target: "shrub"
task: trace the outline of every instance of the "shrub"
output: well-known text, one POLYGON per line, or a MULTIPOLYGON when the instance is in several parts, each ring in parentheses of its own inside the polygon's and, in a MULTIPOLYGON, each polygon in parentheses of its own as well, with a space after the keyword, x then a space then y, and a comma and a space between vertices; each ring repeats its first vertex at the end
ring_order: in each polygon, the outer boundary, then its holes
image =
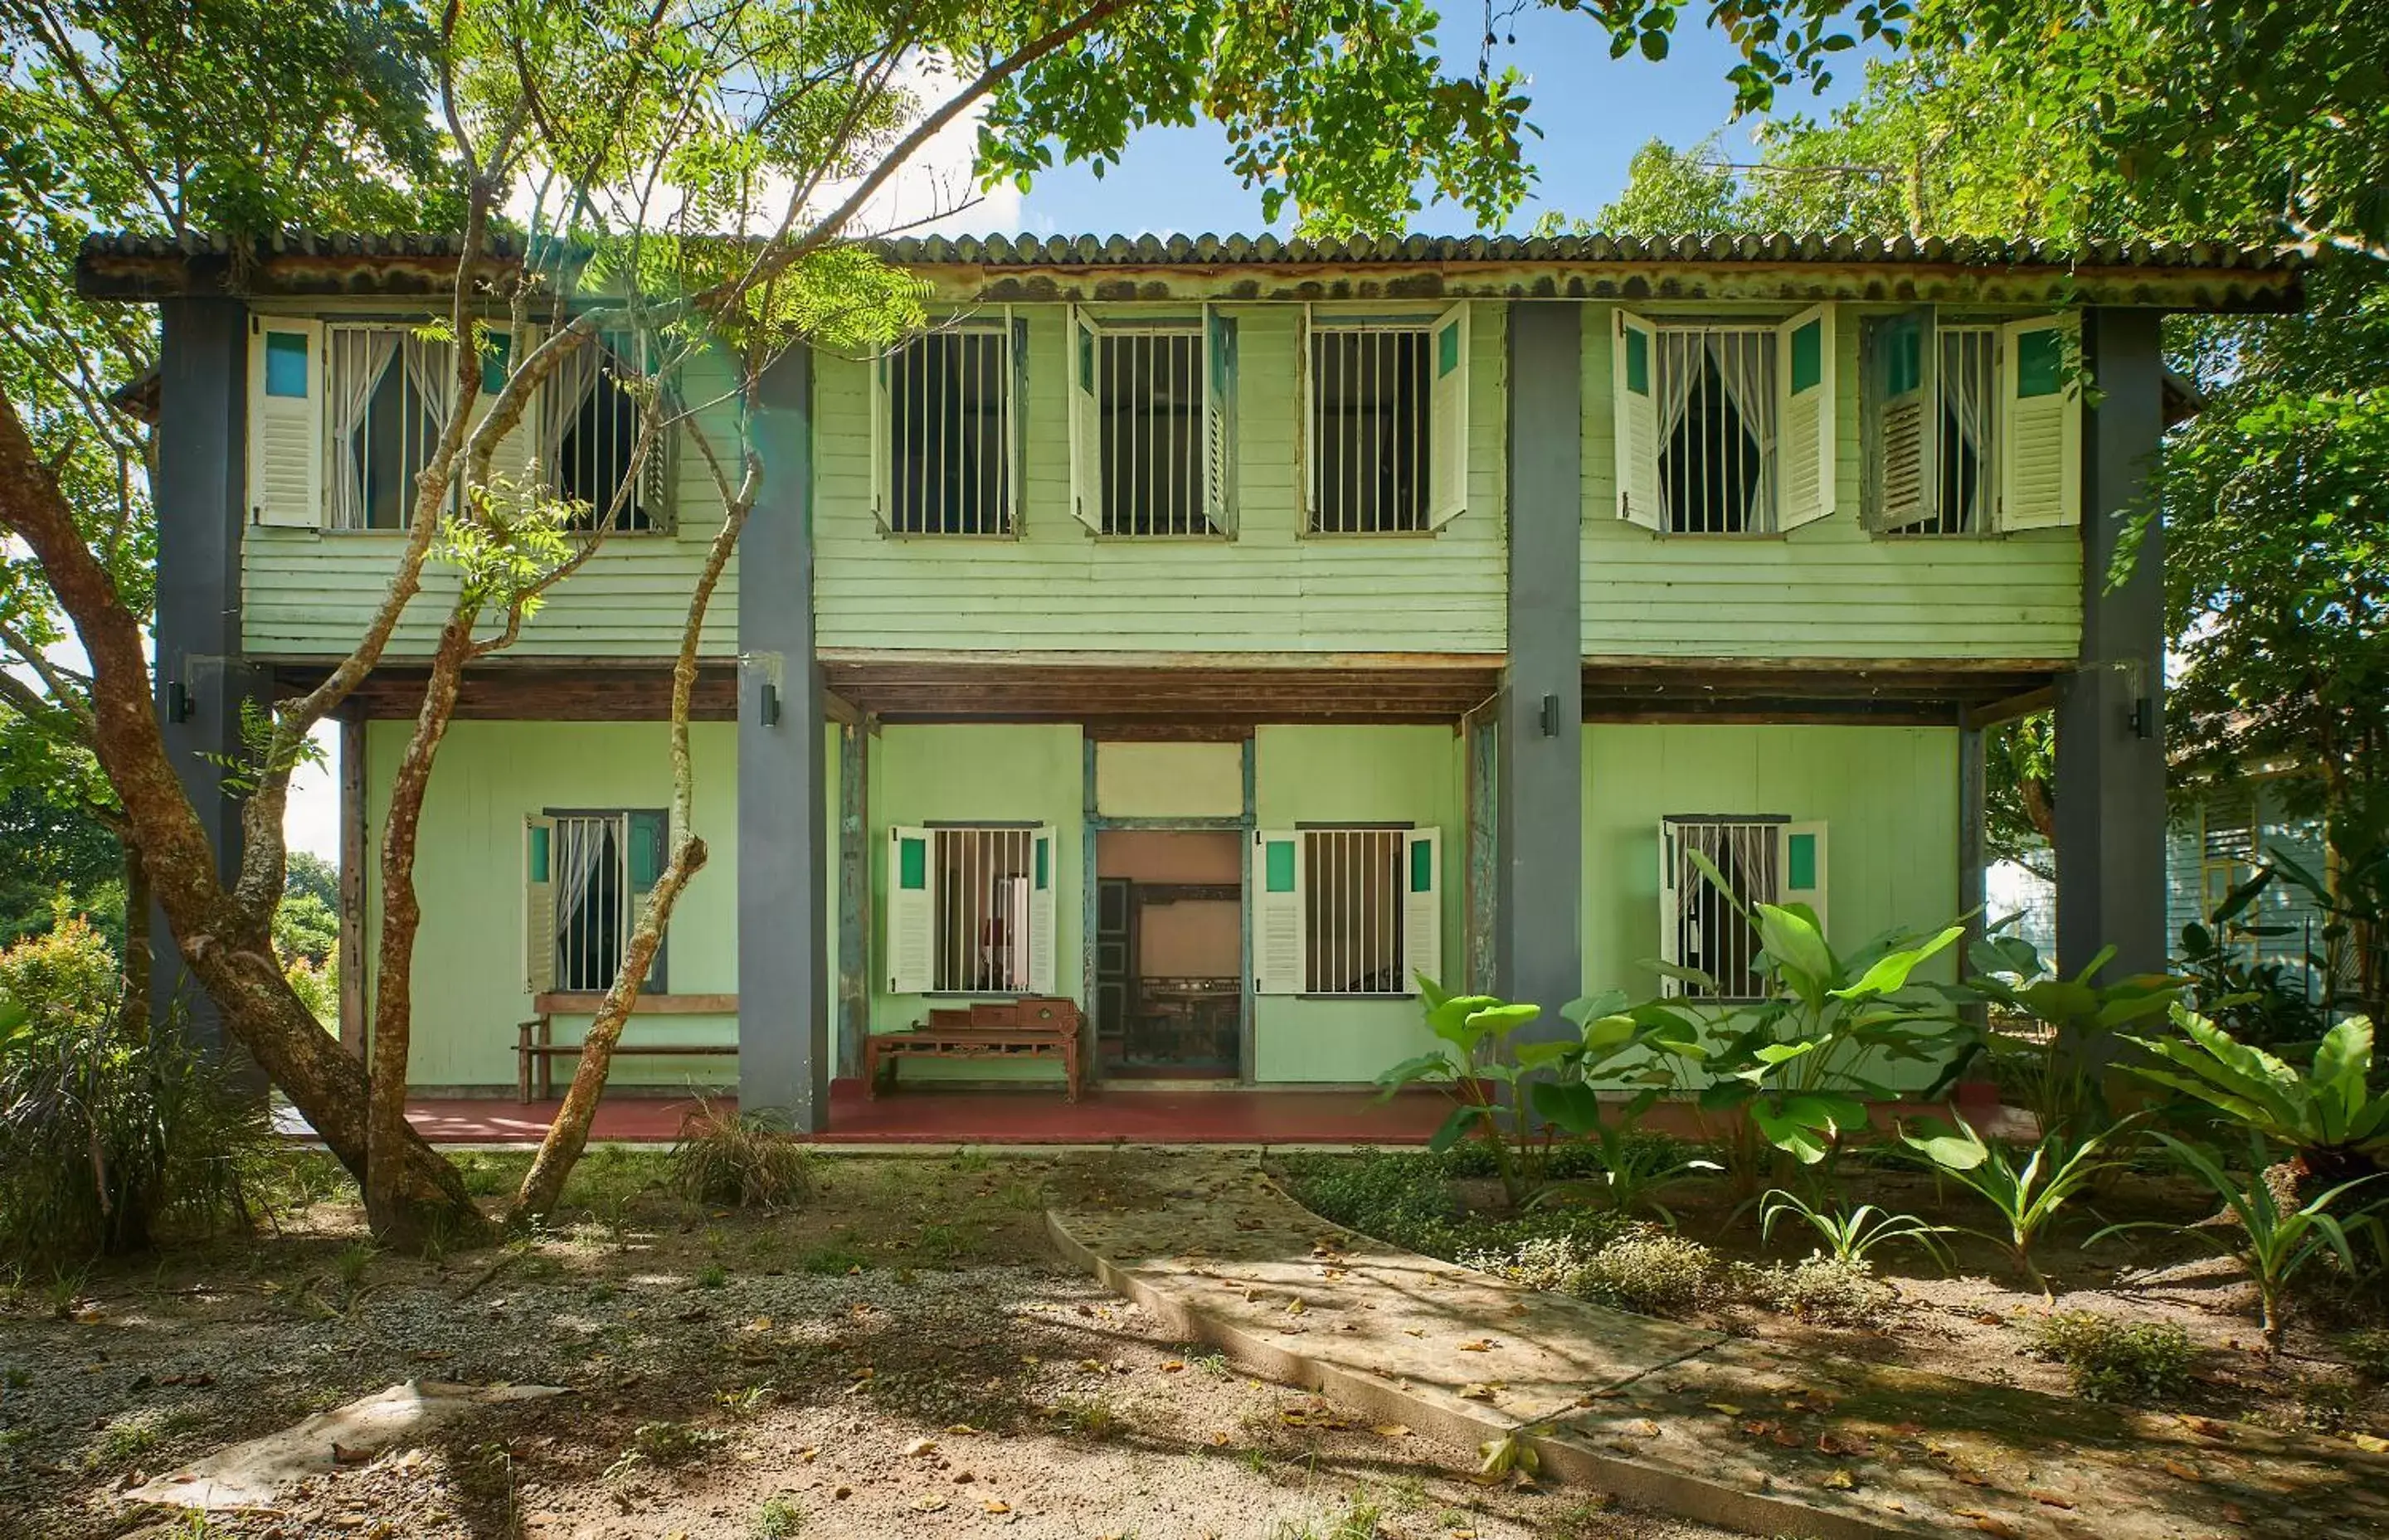
POLYGON ((714 1205, 784 1207, 811 1191, 811 1155, 777 1120, 763 1113, 724 1114, 700 1097, 696 1109, 687 1115, 668 1157, 671 1185, 684 1196, 714 1205))
POLYGON ((1448 1152, 1363 1151, 1354 1155, 1317 1154, 1289 1156, 1283 1166, 1295 1197, 1322 1216, 1395 1245, 1446 1260, 1460 1261, 1473 1255, 1507 1256, 1530 1241, 1565 1237, 1580 1243, 1589 1253, 1617 1234, 1627 1222, 1610 1212, 1565 1208, 1533 1209, 1501 1215, 1462 1214, 1449 1186, 1453 1178, 1488 1174, 1490 1160, 1478 1149, 1463 1148, 1448 1152))
POLYGON ((2351 1331, 2337 1337, 2335 1344, 2340 1355, 2358 1378, 2376 1384, 2389 1384, 2389 1329, 2371 1328, 2351 1331))
POLYGON ((1818 1251, 1795 1265, 1753 1269, 1748 1291, 1766 1305, 1806 1321, 1838 1327, 1860 1327, 1879 1321, 1897 1304, 1897 1292, 1875 1276, 1872 1265, 1862 1259, 1835 1257, 1818 1251))
POLYGON ((339 1012, 339 982, 338 960, 335 956, 319 964, 302 957, 292 958, 286 963, 285 978, 313 1016, 329 1030, 337 1030, 339 1012))
POLYGON ((804 1525, 803 1512, 791 1498, 784 1495, 775 1495, 765 1500, 759 1509, 755 1525, 755 1534, 764 1540, 786 1540, 799 1534, 804 1525))
POLYGON ((2075 1394, 2087 1400, 2150 1402, 2176 1397, 2187 1388, 2192 1348, 2187 1333, 2179 1327, 2165 1323, 2127 1322, 2089 1311, 2076 1310, 2052 1313, 2030 1328, 2030 1344, 2037 1355, 2066 1365, 2075 1394))
POLYGON ((1568 1291, 1589 1300, 1643 1314, 1663 1317, 1682 1316, 1723 1302, 1723 1268, 1708 1247, 1655 1225, 1638 1224, 1586 1256, 1568 1291))
POLYGON ((248 1195, 275 1143, 262 1100, 231 1083, 224 1069, 170 1028, 132 1037, 119 1033, 112 1021, 116 969, 106 944, 79 921, 62 920, 58 930, 0 954, 0 975, 8 993, 30 1008, 29 1023, 0 1044, 0 1257, 18 1266, 60 1266, 98 1254, 143 1250, 164 1221, 204 1233, 249 1217, 248 1195))

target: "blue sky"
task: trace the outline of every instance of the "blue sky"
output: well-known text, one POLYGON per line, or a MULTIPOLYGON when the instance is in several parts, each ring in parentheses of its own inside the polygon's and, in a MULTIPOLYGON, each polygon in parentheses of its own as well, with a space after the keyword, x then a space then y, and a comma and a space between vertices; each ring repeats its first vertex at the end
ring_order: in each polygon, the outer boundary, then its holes
MULTIPOLYGON (((1515 19, 1516 45, 1501 55, 1529 75, 1530 118, 1543 134, 1527 150, 1540 181, 1510 226, 1520 232, 1548 207, 1588 220, 1622 188, 1632 153, 1654 135, 1681 146, 1727 125, 1734 94, 1725 76, 1737 56, 1723 35, 1687 17, 1665 61, 1609 57, 1606 32, 1588 16, 1536 6, 1515 19)), ((981 231, 1024 229, 1036 234, 1250 233, 1264 229, 1258 191, 1242 187, 1225 167, 1225 141, 1214 127, 1151 131, 1132 140, 1119 166, 1100 180, 1081 167, 1049 172, 1017 204, 1002 197, 955 222, 981 231)), ((1820 99, 1803 83, 1780 94, 1780 108, 1816 114, 1857 93, 1867 49, 1846 54, 1827 94, 1820 99)), ((1442 205, 1415 215, 1414 228, 1429 234, 1467 233, 1474 225, 1465 209, 1442 205)), ((1727 128, 1727 148, 1745 148, 1750 123, 1727 128)))

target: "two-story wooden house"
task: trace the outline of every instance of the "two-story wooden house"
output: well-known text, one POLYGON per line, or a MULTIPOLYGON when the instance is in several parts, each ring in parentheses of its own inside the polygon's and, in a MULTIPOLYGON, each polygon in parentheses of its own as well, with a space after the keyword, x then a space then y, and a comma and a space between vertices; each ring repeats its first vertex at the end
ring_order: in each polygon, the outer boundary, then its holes
MULTIPOLYGON (((2154 967, 2165 954, 2162 650, 2151 544, 2130 581, 2106 580, 2116 536, 2165 421, 2157 323, 2165 312, 2293 306, 2295 261, 2260 251, 1815 241, 1093 239, 901 240, 888 252, 931 284, 939 325, 883 358, 798 353, 776 367, 760 423, 770 480, 708 631, 697 818, 715 859, 684 900, 649 987, 695 1009, 635 1023, 631 1041, 736 1037, 743 1095, 820 1126, 829 1075, 853 1073, 863 1040, 947 1001, 1031 992, 1080 999, 1101 1076, 1358 1083, 1424 1045, 1414 972, 1555 1005, 1588 988, 1659 989, 1649 959, 1680 959, 1748 989, 1753 943, 1689 863, 1701 851, 1749 897, 1812 902, 1840 938, 1942 921, 1979 902, 1982 726, 2054 699, 2060 713, 2063 950, 2154 967)), ((86 292, 162 305, 160 686, 203 808, 232 836, 201 750, 229 741, 241 694, 307 682, 352 643, 385 582, 411 470, 441 411, 441 363, 407 328, 454 265, 439 240, 290 237, 244 258, 102 238, 83 255, 86 292)), ((639 486, 603 549, 468 685, 424 820, 414 1074, 424 1087, 510 1086, 515 1026, 541 997, 602 990, 663 843, 665 667, 718 506, 684 452, 639 486)), ((373 923, 370 850, 444 597, 435 580, 347 724, 354 932, 373 923)), ((566 494, 606 503, 625 450, 608 355, 553 383, 518 452, 566 494)))

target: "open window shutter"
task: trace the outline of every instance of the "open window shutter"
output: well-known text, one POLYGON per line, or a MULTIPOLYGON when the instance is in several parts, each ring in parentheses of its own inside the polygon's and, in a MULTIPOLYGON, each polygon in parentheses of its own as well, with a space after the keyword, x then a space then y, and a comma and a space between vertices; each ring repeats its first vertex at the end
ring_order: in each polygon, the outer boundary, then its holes
MULTIPOLYGON (((632 930, 641 923, 648 899, 669 862, 670 833, 669 814, 659 809, 630 811, 626 820, 626 873, 632 900, 627 923, 632 930)), ((661 991, 665 986, 664 966, 667 944, 660 942, 642 987, 661 991)))
POLYGON ((1439 528, 1464 511, 1467 503, 1469 474, 1469 412, 1470 306, 1464 301, 1450 308, 1435 321, 1430 338, 1431 367, 1428 526, 1439 528))
POLYGON ((1233 427, 1236 324, 1208 305, 1205 306, 1203 360, 1205 380, 1204 433, 1206 515, 1214 531, 1233 537, 1237 531, 1234 478, 1233 427))
POLYGON ((1007 484, 1006 523, 999 532, 1019 536, 1024 529, 1028 387, 1028 321, 1007 306, 1003 310, 1007 388, 1003 405, 1008 431, 1006 462, 1007 484))
MULTIPOLYGON (((1658 852, 1659 862, 1658 911, 1660 961, 1672 965, 1683 966, 1680 948, 1680 898, 1678 889, 1680 860, 1677 831, 1664 819, 1659 825, 1658 852)), ((1662 974, 1659 991, 1664 998, 1680 996, 1683 986, 1680 980, 1662 974)))
POLYGON ((871 383, 869 418, 871 477, 871 512, 882 530, 891 528, 892 441, 892 419, 890 391, 891 356, 885 350, 869 363, 871 383))
POLYGON ((533 996, 552 992, 555 987, 556 923, 553 880, 555 821, 538 814, 525 819, 523 855, 524 866, 524 974, 526 990, 533 996))
MULTIPOLYGON (((676 497, 679 433, 674 422, 679 409, 669 381, 658 382, 664 398, 660 405, 662 418, 641 466, 637 505, 646 513, 652 529, 677 531, 676 497)), ((659 371, 659 350, 654 337, 643 335, 638 340, 637 355, 642 375, 653 379, 659 371)))
POLYGON ((1870 328, 1865 380, 1873 409, 1876 439, 1872 458, 1876 469, 1874 523, 1879 529, 1905 529, 1931 517, 1936 510, 1938 490, 1939 341, 1934 310, 1927 306, 1900 315, 1878 318, 1870 328))
POLYGON ((929 992, 933 980, 935 900, 931 867, 932 834, 924 827, 891 827, 888 845, 884 916, 884 948, 889 995, 916 995, 929 992))
POLYGON ((1441 941, 1443 869, 1438 829, 1412 830, 1405 836, 1404 898, 1402 915, 1404 988, 1412 990, 1420 975, 1443 986, 1441 941))
POLYGON ((1658 414, 1655 391, 1656 336, 1654 329, 1639 317, 1621 311, 1614 312, 1613 359, 1615 426, 1614 457, 1620 518, 1656 531, 1664 523, 1659 480, 1658 414))
POLYGON ((1253 920, 1252 943, 1257 994, 1299 994, 1304 988, 1305 961, 1302 839, 1295 831, 1255 831, 1250 882, 1253 920))
MULTIPOLYGON (((542 395, 534 388, 514 427, 501 439, 491 457, 489 491, 500 507, 509 510, 523 509, 531 499, 545 493, 538 460, 542 395)), ((480 353, 482 379, 471 411, 476 425, 489 414, 498 393, 503 390, 518 356, 510 326, 486 325, 480 353)), ((460 460, 455 476, 460 485, 466 475, 466 467, 460 460)))
POLYGON ((1784 905, 1804 904, 1814 913, 1820 932, 1830 935, 1827 899, 1828 875, 1826 825, 1822 821, 1792 822, 1780 827, 1777 868, 1780 874, 1780 902, 1784 905))
POLYGON ((1101 452, 1100 337, 1096 326, 1076 307, 1070 308, 1069 431, 1072 509, 1075 516, 1092 532, 1101 533, 1104 528, 1101 452))
POLYGON ((1836 496, 1835 351, 1834 306, 1824 303, 1795 316, 1777 329, 1778 454, 1778 529, 1789 529, 1827 517, 1834 511, 1836 496))
POLYGON ((1032 834, 1032 868, 1029 887, 1028 988, 1033 993, 1044 996, 1057 995, 1057 846, 1053 827, 1041 825, 1032 834))
POLYGON ((252 523, 268 526, 315 528, 323 526, 325 355, 322 324, 316 321, 252 316, 249 364, 248 484, 252 523))
POLYGON ((2002 405, 1999 528, 2008 530, 2078 525, 2081 519, 2082 394, 2074 378, 2076 325, 2068 316, 2034 317, 2002 326, 2002 405))

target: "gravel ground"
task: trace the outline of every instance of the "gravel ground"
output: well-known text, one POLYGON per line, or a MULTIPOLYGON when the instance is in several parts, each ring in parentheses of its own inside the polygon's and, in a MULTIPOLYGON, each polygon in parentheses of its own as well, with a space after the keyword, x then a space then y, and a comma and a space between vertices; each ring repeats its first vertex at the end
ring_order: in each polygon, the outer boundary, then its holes
MULTIPOLYGON (((1239 1375, 1219 1358, 1167 1339, 1143 1313, 1051 1261, 1041 1241, 1045 1193, 1075 1184, 1124 1192, 1143 1177, 1131 1154, 1063 1158, 884 1158, 824 1161, 814 1196, 782 1215, 706 1210, 663 1194, 645 1157, 600 1156, 577 1181, 571 1226, 505 1249, 427 1262, 375 1254, 360 1241, 354 1211, 331 1202, 283 1217, 281 1233, 95 1271, 76 1288, 19 1291, 0 1323, 0 1540, 122 1535, 494 1537, 1016 1536, 1269 1537, 1643 1536, 1709 1540, 1723 1533, 1617 1508, 1585 1489, 1482 1488, 1464 1479, 1474 1453, 1348 1417, 1326 1401, 1239 1375), (116 1494, 204 1453, 411 1378, 566 1385, 569 1396, 487 1410, 292 1493, 271 1512, 216 1516, 205 1530, 130 1509, 116 1494)), ((494 1191, 512 1166, 486 1156, 479 1177, 494 1191)))

